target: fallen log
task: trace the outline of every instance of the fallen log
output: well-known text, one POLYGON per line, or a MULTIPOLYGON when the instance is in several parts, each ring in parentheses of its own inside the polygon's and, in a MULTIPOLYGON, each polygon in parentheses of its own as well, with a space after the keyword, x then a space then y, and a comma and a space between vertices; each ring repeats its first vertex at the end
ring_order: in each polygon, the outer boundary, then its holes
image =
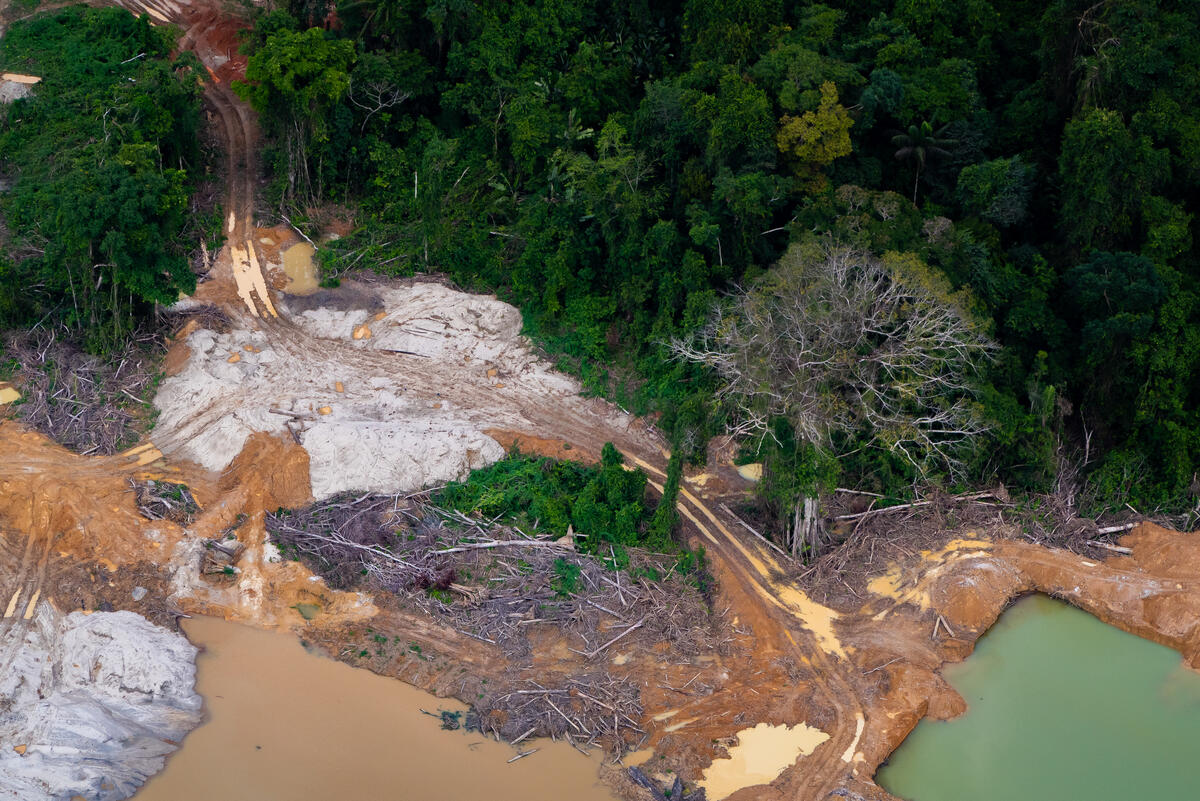
POLYGON ((1110 551, 1111 552, 1126 555, 1132 554, 1132 549, 1128 547, 1111 544, 1093 540, 1087 540, 1086 544, 1090 546, 1110 551))
POLYGON ((441 555, 477 550, 506 547, 546 547, 574 551, 573 546, 563 544, 558 541, 536 540, 505 540, 501 541, 491 541, 483 543, 473 543, 431 552, 434 554, 441 555))
POLYGON ((720 503, 719 506, 724 511, 752 534, 759 538, 769 547, 781 555, 790 560, 794 560, 794 557, 779 546, 760 533, 731 511, 729 507, 724 503, 720 503))
MULTIPOLYGON (((922 507, 932 505, 934 500, 922 500, 905 504, 901 504, 869 510, 862 512, 837 516, 835 520, 855 520, 869 516, 922 507)), ((979 492, 950 496, 950 500, 961 502, 966 501, 978 501, 984 498, 996 498, 996 494, 991 491, 979 492)))
POLYGON ((610 646, 624 637, 633 631, 641 627, 645 623, 646 617, 643 618, 612 639, 590 652, 586 653, 576 651, 576 653, 580 653, 588 658, 593 658, 610 646))

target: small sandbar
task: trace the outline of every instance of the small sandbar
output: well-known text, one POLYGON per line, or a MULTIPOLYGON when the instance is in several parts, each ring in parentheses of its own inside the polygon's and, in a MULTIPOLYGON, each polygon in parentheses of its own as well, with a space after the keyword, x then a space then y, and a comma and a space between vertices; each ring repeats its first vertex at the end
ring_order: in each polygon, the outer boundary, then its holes
POLYGON ((707 768, 698 784, 705 789, 709 801, 720 801, 744 787, 766 784, 774 780, 799 757, 811 754, 817 746, 830 738, 826 732, 803 723, 792 726, 775 726, 765 723, 738 732, 739 744, 729 750, 729 758, 716 760, 707 768))

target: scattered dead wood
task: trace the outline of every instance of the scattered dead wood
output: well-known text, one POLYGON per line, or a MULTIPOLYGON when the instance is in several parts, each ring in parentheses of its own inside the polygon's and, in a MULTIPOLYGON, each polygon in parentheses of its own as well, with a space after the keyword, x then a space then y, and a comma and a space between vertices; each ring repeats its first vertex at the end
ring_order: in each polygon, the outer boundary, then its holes
POLYGON ((641 652, 658 642, 671 641, 673 654, 684 657, 726 648, 719 616, 712 615, 692 576, 679 574, 672 556, 628 548, 628 565, 615 571, 613 553, 606 560, 580 553, 567 543, 515 527, 432 506, 425 495, 365 495, 342 495, 306 508, 266 516, 266 528, 285 555, 301 559, 340 589, 365 585, 391 592, 398 603, 415 606, 464 635, 498 646, 513 666, 513 681, 475 703, 481 730, 516 743, 536 735, 565 738, 580 748, 602 741, 613 748, 637 743, 645 733, 638 727, 641 711, 637 687, 611 676, 607 656, 618 648, 641 652), (560 685, 526 683, 520 669, 532 663, 531 632, 541 626, 553 627, 591 671, 560 685))
POLYGON ((1103 549, 1115 553, 1126 555, 1132 554, 1131 548, 1089 539, 1086 544, 1092 547, 1103 549))
POLYGON ((476 704, 478 726, 482 732, 493 732, 498 738, 518 742, 530 736, 530 731, 557 739, 564 739, 581 751, 604 743, 636 744, 646 732, 638 726, 642 710, 636 686, 627 680, 615 678, 606 672, 596 672, 570 678, 558 686, 547 686, 533 680, 527 680, 518 686, 486 697, 476 704))
POLYGON ((206 329, 218 333, 227 333, 232 327, 232 320, 227 312, 215 305, 209 304, 204 304, 190 307, 181 311, 168 313, 167 318, 173 323, 172 328, 177 331, 189 321, 195 320, 198 328, 206 329))
POLYGON ((148 399, 156 378, 157 362, 163 347, 162 336, 153 332, 139 332, 120 350, 102 358, 88 354, 71 341, 65 329, 36 326, 30 330, 3 334, 0 340, 6 353, 17 365, 12 379, 22 392, 22 401, 14 407, 15 416, 30 427, 81 454, 112 454, 135 443, 148 415, 148 399))
MULTIPOLYGON (((839 515, 834 518, 839 521, 857 520, 874 515, 888 514, 928 506, 938 502, 937 498, 879 508, 871 508, 865 511, 856 513, 839 515)), ((969 501, 979 501, 985 498, 996 498, 995 494, 989 491, 950 496, 949 500, 956 502, 969 501)))
POLYGON ((222 541, 209 539, 204 541, 205 552, 201 567, 201 572, 206 575, 219 575, 232 576, 240 572, 235 565, 245 548, 244 544, 235 539, 222 541))

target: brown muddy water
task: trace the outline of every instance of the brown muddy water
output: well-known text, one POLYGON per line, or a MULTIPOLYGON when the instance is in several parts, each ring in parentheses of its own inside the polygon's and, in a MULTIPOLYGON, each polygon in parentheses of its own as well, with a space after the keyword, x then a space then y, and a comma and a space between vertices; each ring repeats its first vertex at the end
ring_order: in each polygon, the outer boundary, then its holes
POLYGON ((290 279, 288 284, 283 291, 289 294, 298 295, 306 295, 311 294, 319 288, 319 271, 313 259, 315 252, 313 246, 305 242, 301 242, 287 249, 282 255, 283 269, 290 279))
POLYGON ((183 622, 189 640, 205 649, 198 658, 197 690, 204 696, 209 719, 186 738, 180 751, 169 760, 165 769, 133 797, 137 801, 328 801, 345 797, 380 801, 451 801, 483 797, 493 801, 612 801, 615 797, 598 782, 599 752, 590 760, 566 744, 546 741, 521 743, 522 749, 539 748, 539 752, 511 764, 506 762, 519 752, 476 733, 442 730, 438 721, 419 710, 463 709, 457 702, 434 697, 411 686, 307 652, 295 637, 258 630, 212 618, 198 618, 183 622))

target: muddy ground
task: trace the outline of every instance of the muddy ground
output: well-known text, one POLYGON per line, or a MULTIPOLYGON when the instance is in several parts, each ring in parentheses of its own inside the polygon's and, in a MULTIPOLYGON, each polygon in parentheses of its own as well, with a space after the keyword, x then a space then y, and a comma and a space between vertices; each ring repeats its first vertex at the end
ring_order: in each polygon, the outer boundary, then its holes
MULTIPOLYGON (((213 331, 195 323, 179 333, 168 358, 169 373, 200 393, 169 407, 168 423, 138 447, 114 456, 79 456, 10 420, 0 421, 0 597, 37 598, 60 609, 130 609, 169 626, 181 614, 212 614, 262 627, 289 630, 354 664, 469 702, 480 685, 522 687, 530 677, 582 675, 597 670, 552 628, 531 633, 535 658, 515 665, 500 650, 391 600, 331 589, 298 562, 282 560, 265 536, 264 511, 301 506, 366 475, 384 475, 391 491, 401 491, 491 460, 515 442, 524 450, 587 460, 610 440, 661 489, 668 455, 654 427, 598 400, 581 398, 573 382, 549 369, 512 329, 520 321, 492 299, 438 291, 415 328, 405 314, 413 295, 388 286, 331 293, 321 320, 307 319, 274 289, 286 283, 275 263, 279 239, 254 226, 254 116, 226 87, 245 63, 229 48, 241 23, 218 8, 154 2, 151 15, 176 20, 213 75, 204 95, 228 150, 229 242, 195 300, 221 308, 231 327, 213 331), (183 481, 201 506, 190 524, 148 519, 140 512, 131 480, 183 481), (368 464, 340 475, 336 449, 354 449, 357 431, 378 442, 399 436, 415 468, 368 464), (234 576, 204 573, 205 540, 224 540, 232 526, 243 547, 234 576), (370 632, 420 646, 358 657, 370 632), (449 465, 436 475, 416 469, 427 450, 449 465), (195 451, 195 441, 212 438, 225 452, 195 451), (391 339, 375 334, 387 322, 401 330, 391 339), (203 393, 205 369, 219 391, 203 393), (365 294, 383 299, 379 308, 362 302, 365 294)), ((890 798, 871 781, 875 770, 923 716, 948 718, 964 711, 965 702, 937 673, 945 662, 961 660, 1015 596, 1036 591, 1062 598, 1115 625, 1177 649, 1193 667, 1200 667, 1200 539, 1145 524, 1121 539, 1130 554, 1089 558, 1027 542, 1002 524, 947 528, 918 548, 900 549, 893 564, 822 593, 802 579, 803 569, 766 547, 732 512, 751 486, 725 459, 685 480, 678 504, 688 538, 707 552, 715 586, 712 650, 680 657, 667 642, 631 641, 602 660, 608 674, 637 686, 643 713, 637 724, 654 756, 644 769, 666 780, 668 769, 695 783, 736 746, 738 733, 762 724, 806 727, 823 733, 772 780, 742 789, 733 799, 890 798)), ((0 639, 21 638, 22 615, 0 619, 0 639)), ((629 798, 648 797, 615 768, 608 777, 629 798)))
MULTIPOLYGON (((914 553, 840 598, 862 595, 862 603, 821 606, 800 590, 787 569, 748 536, 728 533, 727 514, 710 488, 739 481, 731 468, 719 468, 701 482, 692 481, 680 508, 692 518, 691 535, 708 546, 728 629, 722 648, 680 659, 667 643, 633 642, 605 667, 638 686, 644 713, 639 723, 656 755, 647 770, 665 775, 668 768, 694 781, 735 743, 736 734, 760 723, 810 726, 830 736, 769 785, 743 790, 740 798, 820 799, 841 788, 872 799, 888 797, 869 781, 875 770, 923 716, 952 717, 966 704, 936 673, 942 664, 963 658, 1014 597, 1038 590, 1064 599, 1117 626, 1177 649, 1193 667, 1200 662, 1200 581, 1200 539, 1145 524, 1121 539, 1131 554, 1095 559, 997 536, 997 532, 946 531, 943 545, 914 553)), ((534 635, 536 659, 528 666, 513 665, 497 650, 401 605, 328 589, 298 563, 279 560, 264 539, 262 510, 305 503, 309 497, 307 456, 299 445, 278 436, 258 434, 222 475, 154 454, 78 457, 7 420, 0 427, 0 525, 4 533, 3 596, 39 597, 59 609, 128 609, 169 625, 180 613, 214 614, 260 626, 291 630, 348 662, 468 701, 485 681, 519 686, 527 677, 593 672, 596 666, 565 647, 552 627, 534 635), (164 476, 189 483, 204 509, 189 527, 140 515, 128 479, 164 476), (247 546, 236 582, 201 574, 202 539, 224 529, 245 514, 237 535, 247 546), (361 659, 358 650, 372 640, 368 629, 411 645, 361 659), (296 610, 301 603, 321 610, 309 621, 296 610), (150 591, 134 601, 137 585, 150 591), (138 455, 155 456, 141 466, 138 455)), ((16 615, 1 624, 12 637, 23 621, 16 615)))

